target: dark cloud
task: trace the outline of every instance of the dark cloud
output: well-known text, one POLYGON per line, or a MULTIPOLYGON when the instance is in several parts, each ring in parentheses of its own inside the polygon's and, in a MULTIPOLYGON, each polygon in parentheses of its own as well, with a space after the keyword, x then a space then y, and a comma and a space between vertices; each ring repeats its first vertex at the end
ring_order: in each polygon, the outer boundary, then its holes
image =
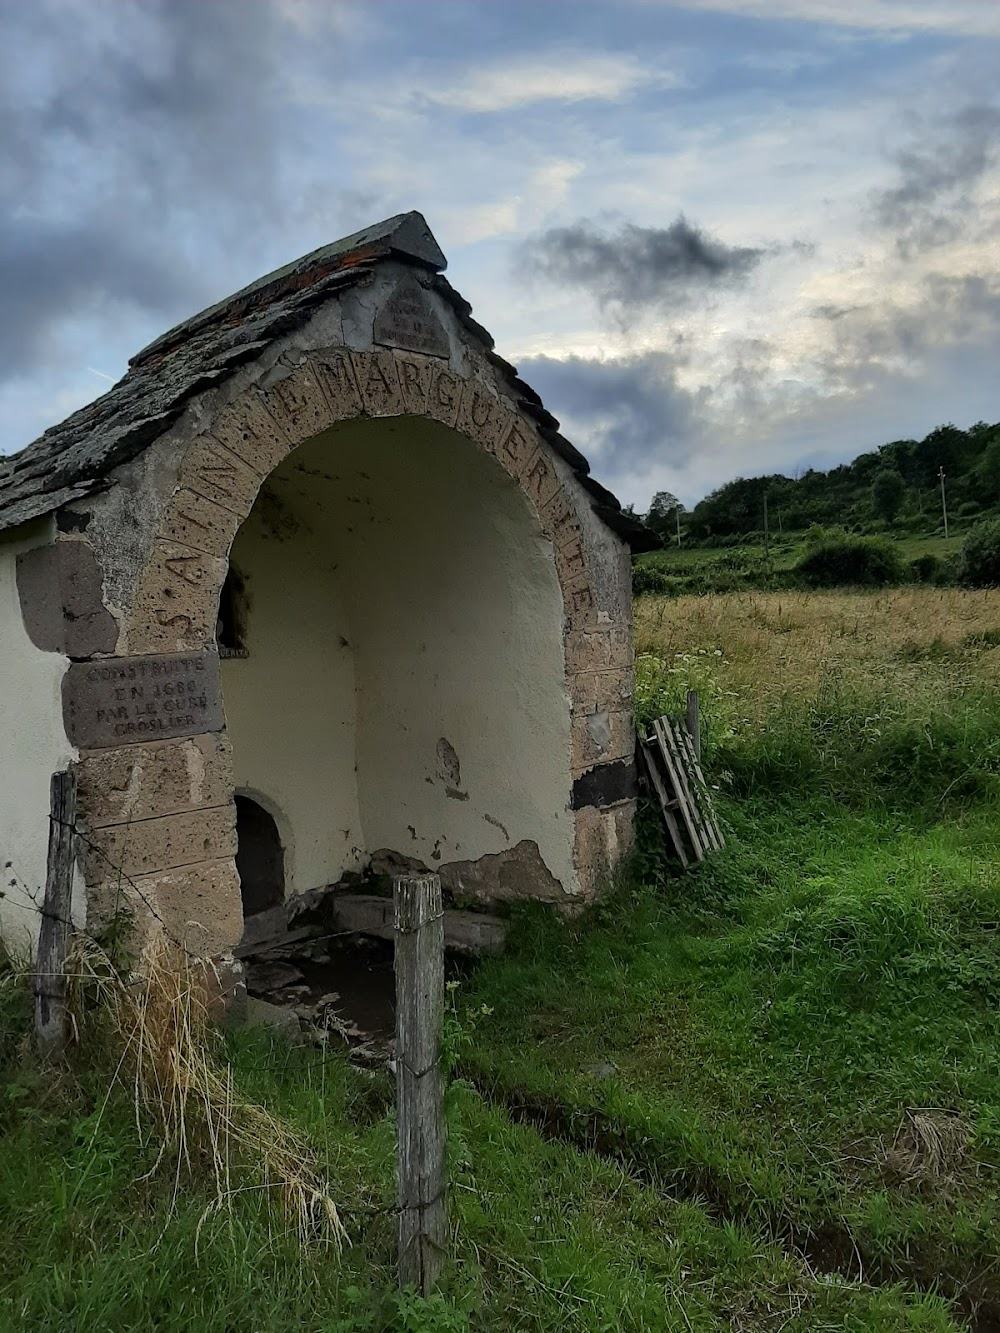
POLYGON ((549 230, 523 244, 522 256, 532 271, 553 282, 589 291, 603 307, 625 316, 684 300, 693 290, 738 281, 746 276, 760 261, 764 250, 727 246, 692 225, 681 215, 666 228, 649 228, 627 223, 616 233, 601 232, 588 220, 549 230))
POLYGON ((206 3, 202 0, 120 0, 104 6, 84 0, 0 0, 0 126, 0 284, 5 314, 0 339, 0 381, 54 356, 60 328, 83 315, 113 321, 124 306, 156 316, 158 325, 184 315, 227 290, 226 261, 236 236, 251 237, 278 216, 280 65, 287 30, 274 6, 256 1, 206 3))
POLYGON ((541 356, 522 362, 520 370, 590 458, 596 474, 613 480, 633 472, 641 474, 658 463, 681 464, 695 452, 700 435, 699 420, 699 398, 678 386, 679 360, 667 352, 652 351, 633 356, 600 361, 577 357, 558 360, 541 356))
POLYGON ((973 104, 927 128, 917 144, 896 155, 897 182, 890 188, 876 193, 872 201, 879 225, 897 234, 897 250, 907 259, 959 238, 982 223, 972 202, 972 190, 1000 157, 1000 107, 989 104, 973 104))

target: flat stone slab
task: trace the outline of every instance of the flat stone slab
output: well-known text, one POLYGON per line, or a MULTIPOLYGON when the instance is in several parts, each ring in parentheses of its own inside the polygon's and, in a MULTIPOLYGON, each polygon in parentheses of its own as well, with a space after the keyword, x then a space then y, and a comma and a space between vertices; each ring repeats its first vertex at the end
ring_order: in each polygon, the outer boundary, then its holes
POLYGON ((219 731, 225 726, 218 654, 210 652, 155 654, 72 663, 63 678, 62 693, 65 726, 70 743, 81 749, 99 749, 219 731))
MULTIPOLYGON (((450 951, 473 954, 498 952, 502 950, 506 935, 506 923, 500 918, 486 914, 445 909, 444 916, 445 948, 450 951)), ((394 933, 393 903, 391 899, 372 895, 337 894, 332 898, 332 910, 336 924, 341 929, 392 940, 394 933)))

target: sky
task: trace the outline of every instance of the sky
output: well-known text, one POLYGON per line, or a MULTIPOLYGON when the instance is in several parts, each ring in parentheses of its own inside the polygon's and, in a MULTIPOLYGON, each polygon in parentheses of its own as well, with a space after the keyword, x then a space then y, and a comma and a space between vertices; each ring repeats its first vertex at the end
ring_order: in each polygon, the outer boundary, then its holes
POLYGON ((831 466, 893 439, 921 437, 938 425, 1000 418, 1000 0, 218 0, 0 0, 0 453, 13 453, 124 375, 129 357, 169 326, 299 255, 396 212, 420 209, 449 259, 448 277, 590 461, 594 475, 642 512, 655 490, 669 489, 689 505, 733 476, 831 466))

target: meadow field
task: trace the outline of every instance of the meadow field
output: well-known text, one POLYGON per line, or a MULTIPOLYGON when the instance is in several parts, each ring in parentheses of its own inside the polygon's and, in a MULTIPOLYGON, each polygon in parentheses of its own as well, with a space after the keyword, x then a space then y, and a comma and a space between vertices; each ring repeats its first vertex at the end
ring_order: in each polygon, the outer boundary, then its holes
POLYGON ((113 1329, 344 1333, 367 1330, 754 1331, 909 1333, 1000 1329, 1000 593, 913 587, 873 593, 758 593, 637 600, 638 710, 680 708, 689 686, 699 688, 706 724, 705 759, 729 845, 700 869, 682 874, 665 859, 656 817, 644 810, 635 859, 597 908, 569 923, 536 906, 514 910, 509 951, 470 970, 449 1000, 452 1264, 443 1294, 429 1302, 393 1294, 393 1090, 389 1074, 360 1072, 334 1049, 292 1048, 254 1032, 225 1036, 212 1058, 231 1063, 233 1087, 285 1119, 317 1158, 348 1231, 344 1254, 296 1240, 256 1163, 234 1154, 224 1207, 198 1141, 166 1158, 96 1037, 70 1073, 36 1068, 27 1043, 28 999, 12 964, 0 968, 0 1330, 92 1333, 113 1329))

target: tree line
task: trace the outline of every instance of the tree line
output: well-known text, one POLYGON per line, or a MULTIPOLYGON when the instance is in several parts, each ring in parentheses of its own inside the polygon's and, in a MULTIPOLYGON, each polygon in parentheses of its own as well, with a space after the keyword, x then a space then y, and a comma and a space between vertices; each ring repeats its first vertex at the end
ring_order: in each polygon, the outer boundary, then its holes
POLYGON ((685 539, 705 542, 760 533, 767 526, 773 536, 820 526, 839 525, 864 533, 898 526, 911 530, 933 530, 942 523, 942 471, 949 514, 961 520, 1000 510, 1000 423, 978 422, 966 431, 949 424, 938 427, 921 440, 895 440, 828 471, 809 469, 795 477, 776 474, 754 477, 738 477, 713 490, 688 513, 673 494, 658 491, 642 518, 666 546, 676 539, 679 521, 685 539))

